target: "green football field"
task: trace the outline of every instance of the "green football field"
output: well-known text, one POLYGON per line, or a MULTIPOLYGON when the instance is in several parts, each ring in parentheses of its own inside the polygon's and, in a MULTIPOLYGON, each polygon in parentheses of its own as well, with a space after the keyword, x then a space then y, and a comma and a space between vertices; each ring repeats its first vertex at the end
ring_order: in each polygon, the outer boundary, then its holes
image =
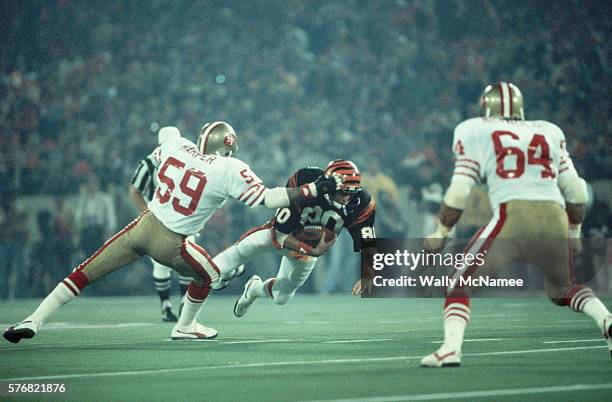
MULTIPOLYGON (((472 304, 472 322, 467 329, 462 368, 424 369, 419 367, 420 358, 438 348, 441 334, 441 299, 362 299, 348 296, 314 296, 298 294, 290 304, 278 307, 267 300, 258 300, 246 317, 237 320, 232 314, 234 297, 212 295, 199 321, 220 330, 217 340, 195 342, 168 341, 172 324, 160 323, 158 302, 155 297, 93 298, 81 297, 63 308, 34 338, 16 345, 3 341, 0 345, 0 382, 5 390, 11 382, 64 383, 67 391, 59 396, 29 394, 25 399, 146 401, 161 400, 249 401, 360 400, 370 401, 447 400, 548 400, 553 401, 612 400, 612 362, 600 333, 587 317, 553 305, 545 299, 475 299, 472 304)), ((38 304, 35 299, 0 304, 0 323, 5 327, 25 317, 38 304)), ((0 400, 11 399, 5 392, 0 400)))

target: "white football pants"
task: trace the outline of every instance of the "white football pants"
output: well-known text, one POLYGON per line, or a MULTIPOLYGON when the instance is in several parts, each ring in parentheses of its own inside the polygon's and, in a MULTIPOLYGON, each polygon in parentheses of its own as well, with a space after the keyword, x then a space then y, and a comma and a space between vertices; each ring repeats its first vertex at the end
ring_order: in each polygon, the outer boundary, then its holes
POLYGON ((278 250, 273 244, 271 231, 276 229, 265 226, 252 229, 235 244, 216 256, 213 260, 221 272, 221 276, 232 271, 237 267, 253 260, 264 253, 275 252, 283 256, 272 290, 272 297, 277 304, 286 304, 291 300, 300 286, 304 283, 311 273, 318 258, 307 256, 303 256, 288 250, 278 250))

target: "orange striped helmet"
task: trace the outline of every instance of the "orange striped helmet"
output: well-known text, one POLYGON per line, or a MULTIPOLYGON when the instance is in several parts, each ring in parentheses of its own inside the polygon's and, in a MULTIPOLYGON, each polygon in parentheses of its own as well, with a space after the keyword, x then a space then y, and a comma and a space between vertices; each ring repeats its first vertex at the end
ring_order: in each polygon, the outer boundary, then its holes
POLYGON ((483 92, 480 98, 480 102, 481 116, 488 117, 499 117, 507 119, 517 119, 524 120, 524 105, 522 93, 518 87, 511 83, 501 81, 493 85, 488 85, 483 92))
POLYGON ((337 159, 330 162, 325 169, 325 175, 330 176, 333 174, 339 174, 342 178, 342 184, 338 192, 351 193, 357 193, 361 191, 361 173, 355 164, 351 161, 341 159, 337 159))

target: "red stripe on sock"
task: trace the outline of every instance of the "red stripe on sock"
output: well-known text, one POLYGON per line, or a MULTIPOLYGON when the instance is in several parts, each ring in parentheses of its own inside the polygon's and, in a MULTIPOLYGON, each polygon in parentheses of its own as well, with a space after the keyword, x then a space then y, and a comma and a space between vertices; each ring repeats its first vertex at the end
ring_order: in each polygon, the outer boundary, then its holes
POLYGON ((78 293, 74 290, 72 286, 65 281, 67 280, 63 280, 62 283, 65 286, 76 296, 78 296, 78 293))
POLYGON ((273 299, 272 289, 275 282, 275 278, 272 278, 268 283, 267 288, 269 294, 273 299))
POLYGON ((469 320, 464 316, 459 314, 453 313, 452 313, 445 316, 444 319, 445 320, 449 319, 452 315, 453 316, 459 317, 467 323, 469 320))

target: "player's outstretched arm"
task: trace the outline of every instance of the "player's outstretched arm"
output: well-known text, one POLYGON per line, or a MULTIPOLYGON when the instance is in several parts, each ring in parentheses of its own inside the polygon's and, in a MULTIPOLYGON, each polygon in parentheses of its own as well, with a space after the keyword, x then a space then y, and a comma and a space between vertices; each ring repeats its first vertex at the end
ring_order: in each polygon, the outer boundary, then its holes
POLYGON ((332 193, 338 189, 342 183, 341 177, 337 175, 328 176, 321 175, 315 182, 309 183, 297 188, 279 187, 267 190, 263 200, 265 206, 272 209, 289 206, 296 201, 314 198, 320 195, 332 193))

